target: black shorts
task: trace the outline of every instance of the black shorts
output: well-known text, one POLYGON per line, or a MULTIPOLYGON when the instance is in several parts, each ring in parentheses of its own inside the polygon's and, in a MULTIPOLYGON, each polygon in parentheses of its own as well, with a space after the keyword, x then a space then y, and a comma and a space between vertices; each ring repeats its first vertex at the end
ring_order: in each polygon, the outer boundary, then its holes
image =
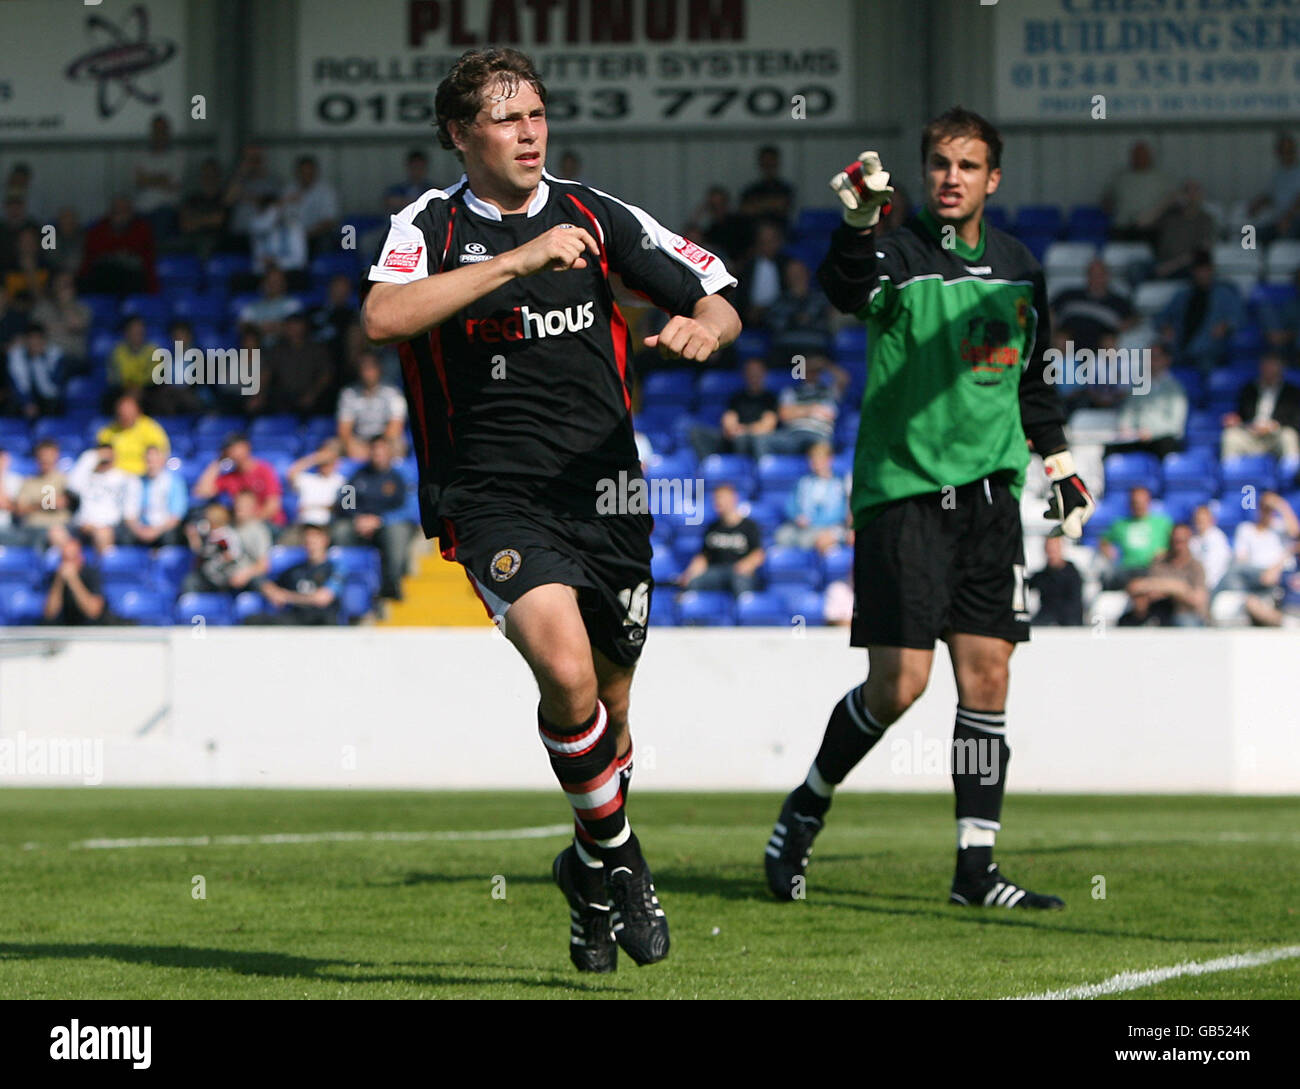
POLYGON ((946 492, 927 493, 889 503, 855 535, 854 578, 855 601, 850 644, 933 649, 935 641, 952 633, 984 635, 1019 643, 1029 639, 1029 616, 1026 605, 1023 542, 1019 504, 1006 483, 990 477, 946 492))
POLYGON ((619 665, 633 665, 643 649, 654 583, 651 574, 650 514, 621 514, 588 518, 572 518, 542 509, 495 508, 481 511, 461 511, 444 519, 455 551, 448 557, 462 564, 494 624, 506 616, 510 605, 536 586, 555 583, 577 588, 580 611, 592 646, 619 665))

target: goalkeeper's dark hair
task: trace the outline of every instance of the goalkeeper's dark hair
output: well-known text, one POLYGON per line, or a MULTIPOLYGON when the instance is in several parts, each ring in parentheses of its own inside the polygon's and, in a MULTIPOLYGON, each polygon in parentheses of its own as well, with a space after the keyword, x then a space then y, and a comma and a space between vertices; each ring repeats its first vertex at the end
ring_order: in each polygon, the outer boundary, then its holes
POLYGON ((547 99, 547 91, 530 58, 521 51, 506 47, 489 47, 464 52, 438 86, 435 97, 436 124, 440 145, 447 150, 456 150, 449 128, 451 121, 466 125, 473 123, 489 92, 507 99, 516 94, 521 83, 531 84, 545 106, 547 99))
POLYGON ((997 130, 986 118, 961 106, 954 106, 928 123, 923 130, 921 141, 921 155, 923 167, 927 164, 930 151, 934 144, 961 137, 979 139, 986 143, 988 150, 988 163, 990 170, 999 168, 1002 150, 1002 140, 997 130))

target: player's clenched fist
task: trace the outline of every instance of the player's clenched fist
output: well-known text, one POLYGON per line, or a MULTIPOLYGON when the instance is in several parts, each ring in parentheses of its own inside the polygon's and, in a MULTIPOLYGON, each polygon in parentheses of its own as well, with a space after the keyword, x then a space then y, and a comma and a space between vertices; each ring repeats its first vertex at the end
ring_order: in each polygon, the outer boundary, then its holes
POLYGON ((527 276, 546 270, 582 269, 586 267, 585 254, 599 256, 599 248, 593 236, 581 227, 564 224, 552 228, 536 238, 505 255, 510 261, 517 276, 527 276))
POLYGON ((646 337, 644 343, 648 348, 658 347, 661 354, 670 358, 680 358, 694 362, 703 362, 720 349, 720 339, 716 333, 698 320, 680 315, 672 317, 659 334, 646 337))
POLYGON ((879 155, 872 150, 861 153, 855 162, 833 177, 829 183, 844 206, 843 218, 848 225, 864 231, 875 226, 883 210, 888 208, 894 192, 890 184, 890 174, 882 169, 879 155))

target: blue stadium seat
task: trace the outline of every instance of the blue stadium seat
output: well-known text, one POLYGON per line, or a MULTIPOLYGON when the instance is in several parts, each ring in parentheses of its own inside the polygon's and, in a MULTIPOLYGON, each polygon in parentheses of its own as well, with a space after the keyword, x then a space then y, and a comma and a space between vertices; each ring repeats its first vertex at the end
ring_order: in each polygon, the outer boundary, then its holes
POLYGON ((848 448, 837 454, 833 460, 833 469, 836 474, 845 477, 850 477, 853 470, 855 451, 850 443, 848 448))
POLYGON ((171 622, 171 601, 158 590, 106 585, 105 594, 109 609, 119 617, 146 626, 168 626, 171 622))
POLYGON ((649 617, 649 625, 656 627, 671 627, 677 625, 677 609, 675 595, 669 586, 659 586, 652 595, 649 617))
POLYGON ((815 550, 786 547, 773 547, 766 551, 764 570, 769 587, 796 585, 811 589, 819 588, 822 581, 822 573, 818 555, 815 550))
POLYGON ((216 447, 231 433, 242 432, 247 425, 245 420, 239 416, 207 415, 202 417, 194 424, 192 436, 196 444, 201 447, 216 447))
POLYGON ((345 275, 351 280, 355 280, 359 273, 358 257, 356 251, 338 251, 319 255, 311 261, 309 268, 310 274, 314 279, 325 280, 337 275, 345 275))
POLYGON ((1202 372, 1195 368, 1189 367, 1173 367, 1171 371, 1172 376, 1177 380, 1187 396, 1189 405, 1199 405, 1205 390, 1206 381, 1202 372))
POLYGON ((1221 464, 1221 481, 1220 496, 1225 497, 1240 494, 1243 487, 1253 486, 1261 493, 1265 490, 1275 490, 1277 486, 1277 469, 1275 460, 1269 455, 1247 455, 1224 460, 1221 464))
POLYGON ((1098 503, 1097 508, 1092 517, 1086 525, 1087 529, 1101 535, 1118 519, 1128 517, 1130 512, 1128 496, 1124 492, 1108 492, 1098 503))
MULTIPOLYGON (((1229 351, 1233 360, 1256 359, 1265 347, 1263 332, 1259 325, 1254 322, 1250 322, 1235 329, 1229 339, 1229 351)), ((1251 371, 1255 370, 1252 364, 1251 371)))
POLYGON ((710 487, 727 481, 734 485, 740 498, 747 498, 753 491, 753 461, 748 456, 733 454, 714 454, 702 460, 698 467, 698 473, 710 487))
POLYGON ((1162 468, 1166 491, 1199 489, 1217 492, 1219 469, 1217 456, 1208 448, 1200 447, 1181 453, 1171 453, 1164 460, 1162 468))
POLYGON ((155 266, 159 282, 165 293, 179 288, 194 289, 200 286, 204 277, 202 263, 197 256, 189 254, 163 254, 158 257, 155 266))
POLYGON ((1012 228, 1009 214, 1006 208, 1000 205, 987 205, 984 210, 984 217, 990 225, 999 230, 1008 231, 1012 228))
POLYGON ((316 449, 328 439, 334 437, 337 433, 337 422, 334 417, 311 417, 302 426, 302 435, 306 449, 316 449))
POLYGON ((167 545, 159 548, 153 555, 152 570, 154 585, 161 589, 169 587, 175 593, 193 565, 193 556, 188 547, 181 545, 167 545))
POLYGON ((1176 523, 1181 522, 1190 522, 1192 514, 1196 507, 1211 501, 1213 497, 1213 492, 1206 490, 1179 490, 1177 491, 1167 491, 1162 501, 1165 513, 1176 523))
POLYGON ((12 453, 26 452, 31 443, 29 423, 24 419, 7 417, 0 417, 0 445, 12 453))
POLYGON ((0 546, 0 576, 12 576, 16 575, 26 577, 30 583, 37 578, 41 570, 41 555, 33 548, 18 546, 0 546))
POLYGON ((1107 495, 1118 490, 1126 491, 1133 486, 1143 485, 1149 488, 1153 495, 1159 495, 1163 489, 1159 458, 1150 453, 1117 453, 1106 457, 1104 463, 1104 481, 1107 495))
POLYGON ((795 231, 801 237, 819 237, 831 234, 842 222, 842 211, 837 208, 805 208, 800 210, 795 223, 795 231))
POLYGON ((233 276, 252 273, 252 262, 250 256, 239 254, 217 254, 208 258, 205 269, 209 287, 225 289, 233 276))
POLYGON ((116 296, 100 294, 88 294, 77 296, 91 311, 91 329, 116 331, 119 324, 120 301, 116 296))
POLYGON ((268 557, 268 577, 274 579, 293 566, 304 561, 307 555, 305 547, 297 546, 274 545, 270 550, 268 557))
POLYGON ((807 459, 800 455, 767 455, 757 460, 756 472, 760 495, 766 496, 770 493, 789 493, 799 480, 810 472, 807 459))
POLYGON ((694 400, 694 372, 684 369, 674 369, 654 372, 646 377, 642 384, 642 404, 665 404, 678 405, 686 409, 694 400))
POLYGON ((226 295, 217 293, 202 293, 186 291, 178 293, 172 297, 172 313, 175 318, 187 321, 195 327, 197 340, 197 329, 201 326, 207 328, 224 328, 228 320, 228 307, 226 295))
POLYGON ((99 559, 99 569, 105 581, 120 586, 143 587, 151 581, 152 569, 152 558, 148 548, 135 546, 118 546, 103 554, 99 559))
POLYGON ((678 621, 683 626, 732 626, 735 622, 736 601, 731 594, 721 591, 687 591, 680 596, 677 602, 678 621))
POLYGON ((741 361, 756 357, 766 360, 771 350, 771 335, 760 329, 745 328, 739 335, 735 343, 735 350, 741 361))
POLYGON ((854 550, 850 546, 841 545, 833 548, 821 557, 825 584, 840 579, 850 579, 852 574, 854 550))
POLYGON ((1018 209, 1015 224, 1015 231, 1018 236, 1031 235, 1045 235, 1051 238, 1059 237, 1064 227, 1062 211, 1059 206, 1046 204, 1031 204, 1022 206, 1018 209))
POLYGON ((657 454, 645 471, 647 479, 661 478, 672 479, 691 479, 696 473, 696 464, 693 452, 688 449, 672 454, 657 454))
POLYGON ((825 625, 823 596, 819 591, 793 587, 785 587, 780 590, 790 619, 802 617, 804 626, 821 626, 825 625))
POLYGON ((174 608, 173 615, 176 624, 187 626, 192 625, 197 617, 202 617, 205 624, 213 626, 229 626, 233 621, 232 599, 227 594, 213 593, 187 593, 181 595, 174 608))
POLYGON ((233 609, 235 622, 240 623, 246 620, 250 617, 274 611, 262 594, 256 591, 245 591, 235 596, 233 609))
MULTIPOLYGON (((674 431, 679 421, 689 415, 681 404, 668 403, 652 404, 643 406, 634 419, 637 427, 646 432, 674 431)), ((705 422, 710 426, 717 426, 717 419, 705 422)))
POLYGON ((372 610, 375 594, 367 580, 362 577, 352 576, 345 581, 340 601, 340 622, 345 623, 365 615, 372 610))
POLYGON ((1186 441, 1189 449, 1200 447, 1212 448, 1217 453, 1222 432, 1221 419, 1222 413, 1207 409, 1199 409, 1189 412, 1186 433, 1186 441))
POLYGON ((680 574, 682 568, 673 555, 670 549, 656 548, 652 556, 651 565, 651 573, 656 583, 661 585, 670 582, 680 574))
POLYGON ((1236 529, 1242 522, 1253 521, 1257 518, 1257 508, 1251 509, 1244 507, 1241 501, 1242 496, 1238 493, 1231 495, 1225 495, 1218 501, 1216 513, 1216 524, 1231 539, 1236 529))
POLYGON ((765 541, 770 542, 776 530, 786 519, 786 506, 789 493, 774 493, 770 495, 765 495, 749 502, 749 517, 753 519, 762 532, 765 541))
POLYGON ((1099 206, 1089 205, 1077 205, 1070 210, 1066 225, 1066 238, 1076 241, 1091 241, 1100 244, 1105 241, 1109 232, 1109 218, 1099 206))
POLYGON ((744 376, 737 370, 710 370, 703 373, 699 376, 696 386, 699 397, 719 397, 728 398, 744 387, 744 376))
POLYGON ((736 600, 736 621, 741 626, 787 627, 791 624, 791 616, 781 595, 771 591, 741 593, 736 600))
POLYGON ((160 296, 144 294, 127 296, 122 303, 121 311, 122 317, 140 317, 150 326, 163 325, 170 319, 170 309, 166 300, 160 296))
POLYGON ((1021 233, 1018 229, 1016 235, 1019 239, 1030 251, 1038 262, 1042 263, 1047 249, 1056 239, 1056 234, 1044 232, 1037 232, 1021 233))
POLYGON ((676 528, 673 541, 673 554, 678 564, 679 571, 685 568, 694 557, 702 550, 703 542, 703 526, 688 526, 679 524, 676 528))
POLYGON ((290 433, 274 433, 264 435, 253 441, 253 446, 256 456, 272 465, 283 480, 287 468, 303 451, 302 441, 296 432, 290 433))
POLYGON ((98 409, 107 386, 106 380, 102 370, 89 375, 81 375, 70 378, 66 386, 66 406, 71 411, 94 411, 98 409))
POLYGON ((328 556, 335 566, 336 571, 346 579, 356 577, 364 580, 374 594, 378 592, 381 579, 380 555, 378 549, 367 546, 336 546, 329 549, 328 556))
POLYGON ((866 327, 858 323, 844 327, 836 332, 833 344, 836 356, 846 355, 859 359, 865 357, 866 347, 866 327))
POLYGON ((0 621, 8 625, 32 625, 42 622, 45 596, 43 591, 16 586, 0 596, 0 621))

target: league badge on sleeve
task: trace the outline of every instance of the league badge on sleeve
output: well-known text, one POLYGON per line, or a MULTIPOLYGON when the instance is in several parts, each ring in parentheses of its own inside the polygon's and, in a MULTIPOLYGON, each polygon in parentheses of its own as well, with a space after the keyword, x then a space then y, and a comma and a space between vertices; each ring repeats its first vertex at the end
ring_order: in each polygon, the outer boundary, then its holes
POLYGON ((395 245, 389 253, 383 264, 384 268, 407 273, 416 271, 424 249, 423 245, 417 242, 400 242, 395 245))

